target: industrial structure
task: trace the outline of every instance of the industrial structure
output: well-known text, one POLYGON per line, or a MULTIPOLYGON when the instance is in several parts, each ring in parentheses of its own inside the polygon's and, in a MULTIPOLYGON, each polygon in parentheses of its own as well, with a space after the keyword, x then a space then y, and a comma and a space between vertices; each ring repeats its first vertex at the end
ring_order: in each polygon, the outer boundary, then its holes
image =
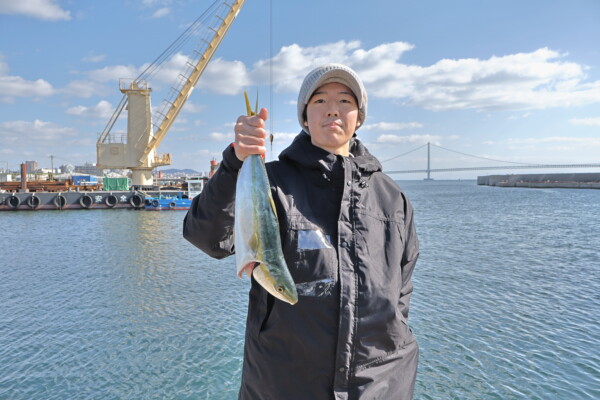
MULTIPOLYGON (((87 209, 117 209, 121 208, 142 209, 156 199, 172 199, 165 209, 179 209, 177 200, 189 205, 191 198, 201 192, 208 177, 199 177, 182 182, 180 189, 162 190, 153 183, 153 170, 157 167, 171 164, 171 154, 158 154, 157 149, 177 117, 245 1, 240 0, 216 1, 147 68, 136 79, 120 79, 119 84, 123 97, 97 141, 97 169, 128 169, 132 170, 131 179, 105 176, 99 183, 95 176, 72 176, 67 182, 54 179, 54 165, 47 181, 27 181, 27 171, 37 171, 37 163, 21 164, 21 181, 11 181, 7 172, 6 182, 0 178, 0 211, 87 209), (170 93, 152 116, 151 89, 148 83, 153 74, 190 39, 197 39, 195 51, 188 58, 186 70, 180 74, 170 93), (113 128, 125 109, 127 115, 126 134, 113 132, 113 128)), ((216 160, 211 160, 211 176, 217 166, 216 160)))
POLYGON ((217 1, 199 18, 164 52, 136 79, 121 79, 119 84, 120 90, 124 95, 97 142, 97 167, 107 169, 131 169, 132 188, 139 189, 151 188, 153 184, 152 170, 157 167, 171 164, 171 154, 158 154, 157 149, 180 112, 229 28, 238 14, 245 0, 235 0, 232 5, 225 1, 217 1), (176 51, 180 48, 182 42, 198 35, 202 36, 196 49, 187 64, 187 70, 179 75, 176 85, 172 88, 171 92, 153 116, 151 109, 151 90, 147 79, 176 51), (127 110, 127 135, 112 133, 112 129, 123 110, 127 110))

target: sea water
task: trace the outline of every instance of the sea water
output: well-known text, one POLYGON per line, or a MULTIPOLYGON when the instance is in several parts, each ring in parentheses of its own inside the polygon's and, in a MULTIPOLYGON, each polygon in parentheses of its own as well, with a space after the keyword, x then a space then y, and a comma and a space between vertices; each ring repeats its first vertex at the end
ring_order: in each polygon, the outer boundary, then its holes
MULTIPOLYGON (((182 238, 183 211, 152 212, 127 210, 1 211, 0 268, 0 399, 237 399, 242 359, 248 280, 235 277, 235 259, 212 260, 182 238)), ((600 191, 586 190, 497 188, 476 185, 474 181, 404 181, 400 183, 413 204, 422 251, 414 273, 414 287, 409 322, 419 341, 421 352, 415 399, 600 399, 600 191)))

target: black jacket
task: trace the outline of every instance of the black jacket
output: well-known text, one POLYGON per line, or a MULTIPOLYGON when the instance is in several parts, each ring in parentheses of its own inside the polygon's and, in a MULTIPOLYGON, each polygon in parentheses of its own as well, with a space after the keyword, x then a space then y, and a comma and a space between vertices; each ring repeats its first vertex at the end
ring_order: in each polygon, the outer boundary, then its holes
MULTIPOLYGON (((413 289, 411 277, 419 252, 411 205, 394 181, 381 172, 381 165, 355 137, 351 142, 352 158, 334 155, 311 144, 309 135, 302 131, 275 162, 267 163, 267 169, 279 218, 284 256, 298 289, 299 301, 293 306, 273 298, 253 280, 250 291, 240 399, 256 400, 277 399, 411 399, 415 381, 418 355, 417 343, 407 323, 410 297, 413 289)), ((229 147, 218 170, 194 202, 184 221, 184 237, 212 257, 222 258, 234 254, 233 239, 235 184, 241 163, 229 147)))

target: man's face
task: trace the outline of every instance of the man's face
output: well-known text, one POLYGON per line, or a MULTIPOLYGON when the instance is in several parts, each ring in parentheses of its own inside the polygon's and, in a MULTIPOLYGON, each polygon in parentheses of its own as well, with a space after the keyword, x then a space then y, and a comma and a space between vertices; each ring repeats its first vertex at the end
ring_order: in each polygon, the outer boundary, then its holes
POLYGON ((307 104, 305 125, 310 129, 311 141, 314 145, 330 152, 330 153, 348 156, 349 152, 349 142, 353 135, 357 127, 358 119, 358 107, 357 102, 351 90, 345 85, 336 82, 323 85, 315 91, 307 104))

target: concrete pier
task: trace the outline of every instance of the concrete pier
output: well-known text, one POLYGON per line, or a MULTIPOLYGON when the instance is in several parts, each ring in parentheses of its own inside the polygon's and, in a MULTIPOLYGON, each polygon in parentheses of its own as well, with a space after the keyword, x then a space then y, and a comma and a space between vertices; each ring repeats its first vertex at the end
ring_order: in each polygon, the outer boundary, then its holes
POLYGON ((481 185, 505 187, 544 188, 558 188, 581 189, 600 189, 600 173, 550 173, 546 174, 518 174, 478 176, 476 184, 481 185))

